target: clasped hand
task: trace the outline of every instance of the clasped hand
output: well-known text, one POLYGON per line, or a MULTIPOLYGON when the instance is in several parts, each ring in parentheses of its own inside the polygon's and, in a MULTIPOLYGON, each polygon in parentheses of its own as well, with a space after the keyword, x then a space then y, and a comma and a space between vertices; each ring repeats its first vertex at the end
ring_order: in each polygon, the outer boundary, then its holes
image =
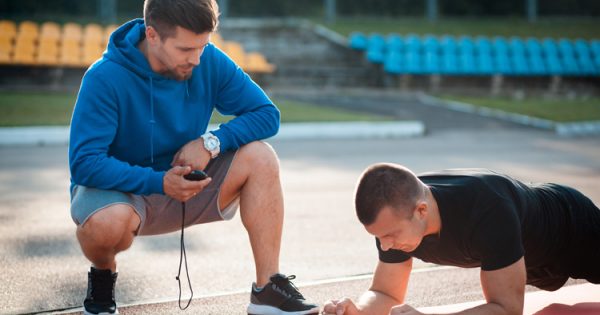
POLYGON ((190 199, 204 189, 210 183, 211 178, 199 181, 192 181, 184 179, 183 176, 190 173, 193 170, 204 170, 210 159, 210 153, 204 147, 202 138, 188 142, 175 155, 171 163, 172 168, 165 174, 163 181, 163 187, 165 194, 177 200, 184 202, 190 199))

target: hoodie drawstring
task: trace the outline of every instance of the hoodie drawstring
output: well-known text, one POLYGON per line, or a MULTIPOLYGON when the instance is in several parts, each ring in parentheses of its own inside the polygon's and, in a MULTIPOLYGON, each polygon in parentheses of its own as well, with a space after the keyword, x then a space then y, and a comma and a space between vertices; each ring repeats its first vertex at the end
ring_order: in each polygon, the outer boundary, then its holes
POLYGON ((150 84, 150 105, 151 115, 149 123, 150 123, 150 154, 151 162, 153 165, 154 161, 154 126, 156 122, 155 120, 154 111, 153 89, 153 78, 149 76, 150 84))

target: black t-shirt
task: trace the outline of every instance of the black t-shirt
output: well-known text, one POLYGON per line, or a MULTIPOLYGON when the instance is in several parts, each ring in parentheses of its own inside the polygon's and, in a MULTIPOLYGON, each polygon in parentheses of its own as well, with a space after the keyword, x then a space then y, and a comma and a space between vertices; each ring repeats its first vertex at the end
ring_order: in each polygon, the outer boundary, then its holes
POLYGON ((378 240, 379 259, 384 262, 393 263, 405 261, 414 256, 426 262, 463 267, 480 267, 485 271, 495 270, 508 266, 524 256, 529 278, 531 272, 542 269, 546 273, 563 274, 569 250, 569 241, 576 238, 576 229, 571 229, 572 215, 568 201, 564 195, 568 187, 552 184, 526 184, 504 175, 482 169, 457 169, 419 175, 420 179, 431 188, 432 193, 438 204, 442 224, 440 235, 429 235, 423 238, 422 243, 412 252, 408 253, 398 250, 382 251, 378 240))

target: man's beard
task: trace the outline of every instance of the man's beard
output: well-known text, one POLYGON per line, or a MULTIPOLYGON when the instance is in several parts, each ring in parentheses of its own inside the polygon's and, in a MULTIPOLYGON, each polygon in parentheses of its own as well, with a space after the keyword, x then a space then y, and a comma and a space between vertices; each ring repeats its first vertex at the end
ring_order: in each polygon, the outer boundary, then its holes
POLYGON ((184 74, 176 70, 181 67, 176 67, 172 69, 167 69, 165 72, 161 73, 163 76, 179 81, 184 81, 189 79, 192 75, 194 66, 191 66, 190 70, 184 74))

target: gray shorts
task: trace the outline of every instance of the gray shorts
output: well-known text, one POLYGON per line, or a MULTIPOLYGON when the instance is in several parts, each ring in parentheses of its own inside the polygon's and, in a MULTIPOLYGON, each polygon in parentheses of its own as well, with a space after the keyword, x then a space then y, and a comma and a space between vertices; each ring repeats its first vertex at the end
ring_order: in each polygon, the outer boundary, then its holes
MULTIPOLYGON (((153 235, 171 232, 181 229, 182 207, 181 202, 166 195, 158 194, 143 196, 111 190, 105 190, 75 185, 71 194, 71 215, 74 222, 78 225, 85 224, 86 220, 95 213, 115 204, 126 204, 132 207, 139 216, 141 220, 137 235, 153 235)), ((215 159, 210 162, 204 171, 212 178, 211 183, 201 192, 186 202, 185 226, 231 219, 235 214, 239 205, 239 197, 224 209, 220 210, 218 200, 220 189, 230 168, 236 151, 224 152, 215 159)))

